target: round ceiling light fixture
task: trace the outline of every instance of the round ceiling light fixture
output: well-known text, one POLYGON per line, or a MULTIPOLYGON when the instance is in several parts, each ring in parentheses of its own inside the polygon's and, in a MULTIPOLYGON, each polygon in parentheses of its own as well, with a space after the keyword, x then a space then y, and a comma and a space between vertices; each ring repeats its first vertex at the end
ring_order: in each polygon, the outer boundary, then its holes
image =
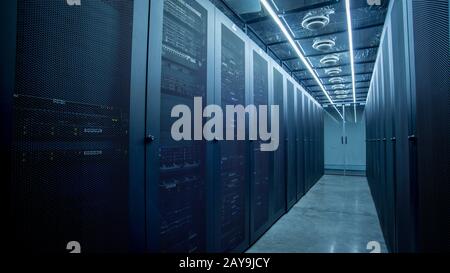
POLYGON ((302 27, 311 31, 316 31, 321 29, 328 25, 330 23, 330 19, 328 14, 323 14, 315 15, 311 13, 308 13, 303 19, 302 23, 302 27))
POLYGON ((325 73, 329 75, 330 76, 334 76, 339 75, 342 71, 342 69, 337 67, 338 68, 333 68, 325 69, 325 73))
POLYGON ((345 95, 349 94, 349 91, 347 90, 338 90, 334 92, 336 95, 345 95))
POLYGON ((348 95, 339 95, 335 97, 338 99, 344 99, 348 97, 348 95))
POLYGON ((312 46, 315 50, 325 52, 330 50, 334 48, 336 42, 330 39, 316 39, 313 44, 312 46))
POLYGON ((330 83, 335 84, 339 84, 344 82, 344 79, 341 77, 332 77, 334 78, 330 78, 329 81, 330 83))
POLYGON ((335 54, 331 54, 333 55, 328 55, 324 57, 320 60, 320 63, 323 65, 336 65, 340 60, 340 59, 339 55, 335 54))
POLYGON ((333 85, 332 87, 334 90, 339 89, 344 89, 346 86, 343 84, 335 84, 337 85, 333 85))

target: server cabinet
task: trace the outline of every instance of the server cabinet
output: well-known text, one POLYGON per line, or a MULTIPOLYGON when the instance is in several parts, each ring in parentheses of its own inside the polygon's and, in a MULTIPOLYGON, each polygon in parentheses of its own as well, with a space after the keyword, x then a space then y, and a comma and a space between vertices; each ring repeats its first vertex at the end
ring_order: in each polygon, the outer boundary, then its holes
MULTIPOLYGON (((248 171, 250 167, 249 158, 249 146, 247 141, 220 141, 215 143, 216 162, 220 162, 215 172, 214 192, 215 196, 214 207, 216 217, 214 221, 215 232, 214 249, 220 252, 242 251, 249 246, 249 196, 250 176, 248 171)), ((216 60, 215 73, 215 103, 225 109, 227 105, 246 105, 248 98, 249 83, 247 45, 247 36, 223 14, 216 12, 216 28, 215 33, 216 37, 215 52, 216 60)), ((230 126, 235 128, 236 122, 230 126)), ((235 131, 235 139, 237 134, 235 131)))
POLYGON ((415 1, 391 1, 389 12, 379 54, 368 101, 369 111, 368 125, 375 128, 367 128, 370 135, 368 143, 373 142, 372 136, 378 145, 370 144, 370 174, 369 179, 383 226, 383 230, 392 251, 403 252, 426 251, 446 251, 450 249, 449 225, 448 218, 450 207, 448 199, 450 188, 441 177, 448 177, 449 151, 449 143, 444 136, 449 133, 448 118, 450 114, 448 104, 450 81, 448 74, 450 70, 448 15, 448 0, 436 1, 413 0, 415 1))
POLYGON ((324 145, 325 141, 324 136, 324 117, 325 113, 323 108, 321 108, 320 115, 320 125, 321 123, 320 134, 321 138, 320 143, 321 149, 320 154, 321 158, 320 163, 320 176, 322 177, 324 175, 325 163, 324 159, 325 155, 324 145))
MULTIPOLYGON (((255 242, 268 228, 271 223, 271 215, 270 206, 272 199, 270 195, 272 186, 273 176, 273 152, 263 151, 260 148, 264 141, 260 140, 251 141, 250 146, 251 151, 250 160, 250 177, 250 218, 251 242, 255 242)), ((251 58, 250 65, 250 76, 251 74, 250 89, 251 93, 249 103, 260 109, 260 107, 268 107, 272 100, 269 96, 269 58, 257 45, 251 44, 249 53, 251 58)), ((269 126, 270 122, 270 115, 267 119, 269 126)), ((261 115, 262 111, 257 114, 261 115)), ((263 117, 259 116, 259 120, 263 117)), ((267 112, 268 116, 271 113, 267 112)))
POLYGON ((450 131, 450 106, 450 86, 449 15, 448 0, 429 1, 419 0, 407 2, 410 52, 411 104, 414 118, 411 125, 413 132, 409 135, 410 149, 414 159, 411 170, 416 170, 412 174, 413 183, 416 191, 412 195, 417 201, 417 248, 422 251, 450 251, 450 223, 449 219, 450 211, 450 185, 447 178, 450 174, 450 142, 448 138, 450 131))
POLYGON ((286 189, 287 203, 287 208, 290 209, 295 203, 297 199, 296 197, 297 193, 297 182, 296 177, 297 173, 296 156, 296 128, 297 126, 295 114, 296 111, 295 106, 295 101, 296 91, 293 84, 289 78, 286 78, 287 85, 286 90, 286 94, 287 102, 285 106, 287 107, 286 112, 287 113, 286 118, 286 155, 287 185, 286 189))
POLYGON ((311 100, 309 101, 310 105, 310 127, 309 142, 310 148, 309 159, 311 163, 310 166, 310 189, 312 186, 314 181, 315 173, 315 159, 314 161, 315 155, 314 153, 315 147, 314 139, 315 135, 315 106, 314 104, 311 100))
POLYGON ((309 174, 310 170, 309 165, 309 163, 310 165, 308 153, 309 155, 309 144, 308 140, 309 128, 309 116, 308 118, 309 102, 308 104, 309 97, 305 94, 303 94, 303 110, 302 114, 303 122, 303 147, 304 151, 303 155, 304 169, 304 192, 307 193, 309 189, 309 174))
POLYGON ((384 118, 384 135, 383 140, 385 152, 385 165, 386 201, 386 218, 385 220, 387 243, 389 249, 395 249, 395 191, 396 187, 395 176, 395 138, 394 133, 395 129, 393 121, 393 117, 395 109, 393 107, 393 90, 392 86, 394 81, 391 77, 392 73, 392 52, 391 35, 390 22, 386 22, 386 35, 381 45, 383 49, 383 74, 384 112, 383 110, 384 118))
POLYGON ((274 218, 277 218, 285 212, 286 206, 286 178, 285 165, 286 161, 285 156, 286 149, 285 138, 285 131, 284 104, 284 94, 285 84, 283 75, 281 71, 282 68, 276 65, 272 65, 271 71, 273 79, 272 82, 274 104, 279 106, 280 113, 279 126, 279 146, 277 150, 274 154, 274 164, 273 189, 273 212, 274 218))
POLYGON ((306 164, 306 179, 305 179, 307 187, 307 192, 311 189, 313 182, 312 183, 313 177, 313 171, 312 173, 313 164, 312 159, 311 161, 313 149, 312 142, 312 110, 313 105, 308 95, 308 99, 306 101, 306 110, 305 114, 306 120, 306 144, 305 148, 306 150, 305 154, 306 160, 305 158, 306 164))
MULTIPOLYGON (((378 64, 378 68, 379 74, 378 74, 377 97, 377 108, 380 114, 379 118, 377 120, 377 152, 378 156, 377 160, 379 163, 378 168, 377 181, 380 186, 379 200, 381 213, 381 224, 382 228, 386 228, 386 217, 387 205, 386 194, 387 190, 386 179, 386 152, 385 141, 383 141, 385 138, 385 118, 384 114, 385 113, 381 114, 385 107, 384 100, 384 86, 385 82, 384 75, 383 61, 382 58, 378 64)), ((383 47, 379 50, 383 53, 383 47)))
MULTIPOLYGON (((194 107, 203 107, 213 100, 213 46, 214 38, 213 34, 215 10, 211 3, 201 0, 167 0, 165 1, 155 1, 155 11, 160 17, 150 22, 149 85, 147 99, 147 188, 148 250, 156 252, 205 252, 207 248, 208 217, 207 194, 209 190, 208 169, 213 166, 209 164, 207 143, 195 134, 181 140, 175 139, 171 132, 173 123, 185 113, 173 117, 172 111, 176 105, 182 105, 196 111, 194 107), (195 97, 202 100, 193 102, 195 97)), ((194 117, 188 117, 192 124, 197 123, 204 124, 204 119, 198 120, 194 117)))
POLYGON ((319 120, 318 116, 319 110, 318 105, 313 102, 314 115, 313 122, 313 157, 312 159, 314 163, 313 169, 314 173, 313 185, 318 179, 319 177, 318 170, 319 172, 319 147, 318 143, 319 139, 319 131, 318 133, 319 125, 319 120))
POLYGON ((87 1, 81 6, 72 6, 63 1, 17 1, 8 12, 16 15, 15 31, 17 39, 15 47, 10 47, 12 56, 16 56, 15 75, 7 100, 12 103, 11 162, 11 192, 14 217, 14 247, 31 252, 65 252, 69 242, 74 241, 80 245, 82 252, 124 252, 139 248, 139 242, 143 242, 144 212, 143 180, 130 180, 142 176, 144 171, 128 167, 131 161, 143 157, 143 142, 133 147, 129 144, 140 140, 137 134, 143 129, 143 123, 137 126, 139 110, 129 106, 136 101, 143 101, 145 73, 136 69, 142 65, 133 54, 145 54, 147 32, 139 26, 147 24, 149 5, 144 1, 122 1, 124 2, 87 1), (145 41, 138 45, 132 41, 145 41))
POLYGON ((305 192, 304 167, 304 153, 303 132, 304 128, 303 113, 303 103, 304 97, 303 90, 300 89, 300 87, 297 87, 296 92, 296 122, 297 126, 296 139, 296 155, 297 161, 296 159, 297 179, 297 201, 303 196, 305 192))
POLYGON ((394 120, 395 124, 395 143, 396 153, 395 157, 396 173, 396 212, 397 216, 396 235, 396 246, 394 251, 403 252, 407 252, 414 251, 415 240, 414 235, 415 234, 414 215, 412 204, 411 171, 410 151, 408 137, 411 135, 410 126, 412 118, 411 113, 411 104, 410 95, 408 91, 409 85, 408 75, 409 65, 407 59, 409 55, 408 50, 409 46, 406 33, 406 7, 401 1, 394 1, 392 5, 391 14, 388 18, 391 20, 392 42, 392 60, 393 74, 395 110, 394 120))

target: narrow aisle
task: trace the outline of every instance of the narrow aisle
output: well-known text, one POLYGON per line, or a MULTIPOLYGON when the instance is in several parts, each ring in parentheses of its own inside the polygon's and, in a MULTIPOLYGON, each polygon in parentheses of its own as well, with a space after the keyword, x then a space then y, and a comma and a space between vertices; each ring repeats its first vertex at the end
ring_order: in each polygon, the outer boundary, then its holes
POLYGON ((387 251, 374 204, 370 192, 367 181, 365 177, 349 177, 325 175, 302 199, 249 249, 248 253, 285 253, 289 252, 300 253, 308 252, 319 253, 366 253, 371 252, 366 249, 368 242, 373 241, 379 242, 383 253, 387 251))

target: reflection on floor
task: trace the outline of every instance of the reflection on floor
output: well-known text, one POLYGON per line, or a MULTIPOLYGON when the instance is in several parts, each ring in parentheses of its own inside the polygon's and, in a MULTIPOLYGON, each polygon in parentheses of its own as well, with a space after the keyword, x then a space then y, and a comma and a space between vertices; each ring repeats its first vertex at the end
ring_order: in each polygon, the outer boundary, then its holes
POLYGON ((325 175, 300 201, 253 245, 247 252, 252 253, 370 253, 367 249, 368 243, 373 241, 378 242, 383 253, 387 251, 379 223, 376 211, 369 189, 366 177, 350 177, 325 175))

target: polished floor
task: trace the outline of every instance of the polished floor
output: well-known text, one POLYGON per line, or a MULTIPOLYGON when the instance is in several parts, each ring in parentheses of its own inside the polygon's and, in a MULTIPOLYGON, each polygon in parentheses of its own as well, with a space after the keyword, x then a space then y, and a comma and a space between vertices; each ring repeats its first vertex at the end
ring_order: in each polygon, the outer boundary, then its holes
POLYGON ((366 177, 352 177, 325 175, 295 206, 266 232, 247 252, 252 253, 369 253, 368 244, 379 245, 382 253, 387 252, 375 207, 370 192, 366 177))

